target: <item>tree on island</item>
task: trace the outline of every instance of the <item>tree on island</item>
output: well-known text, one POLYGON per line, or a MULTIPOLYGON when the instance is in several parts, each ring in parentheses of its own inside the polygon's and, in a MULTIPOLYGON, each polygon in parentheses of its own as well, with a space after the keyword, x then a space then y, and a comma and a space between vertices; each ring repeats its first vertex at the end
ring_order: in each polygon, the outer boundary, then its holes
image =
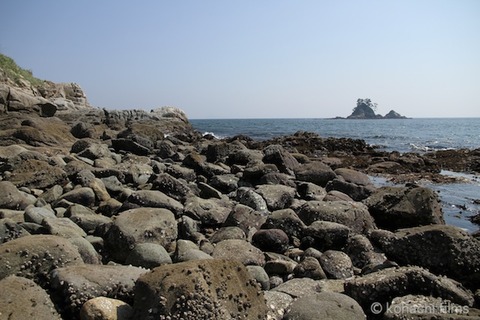
POLYGON ((357 103, 356 107, 352 110, 352 113, 348 118, 372 119, 382 117, 379 115, 375 115, 375 111, 377 108, 377 103, 374 103, 368 98, 363 99, 359 98, 358 100, 357 98, 357 103))

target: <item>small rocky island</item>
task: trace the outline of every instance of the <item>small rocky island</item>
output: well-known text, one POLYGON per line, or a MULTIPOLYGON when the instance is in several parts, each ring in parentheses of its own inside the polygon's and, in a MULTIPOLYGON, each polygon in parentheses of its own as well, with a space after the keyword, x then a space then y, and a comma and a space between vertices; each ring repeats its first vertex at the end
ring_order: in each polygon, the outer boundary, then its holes
POLYGON ((196 132, 181 109, 168 107, 151 110, 103 110, 90 106, 82 89, 76 84, 56 84, 35 79, 11 61, 0 66, 0 319, 80 319, 84 320, 203 319, 223 320, 228 319, 312 320, 323 319, 478 319, 480 315, 480 236, 445 224, 438 194, 414 182, 420 179, 441 179, 440 169, 480 171, 480 150, 458 150, 421 154, 378 151, 361 140, 341 138, 323 138, 314 133, 302 132, 265 141, 256 141, 244 135, 219 140, 196 132), (368 176, 376 174, 411 183, 401 186, 375 187, 368 176), (429 316, 407 313, 411 310, 430 310, 429 316))
MULTIPOLYGON (((357 99, 357 106, 353 109, 352 114, 347 117, 347 119, 407 119, 407 117, 401 115, 393 110, 389 112, 384 116, 375 113, 377 108, 377 104, 372 102, 369 98, 361 99, 357 99)), ((341 118, 340 116, 336 119, 341 118)))

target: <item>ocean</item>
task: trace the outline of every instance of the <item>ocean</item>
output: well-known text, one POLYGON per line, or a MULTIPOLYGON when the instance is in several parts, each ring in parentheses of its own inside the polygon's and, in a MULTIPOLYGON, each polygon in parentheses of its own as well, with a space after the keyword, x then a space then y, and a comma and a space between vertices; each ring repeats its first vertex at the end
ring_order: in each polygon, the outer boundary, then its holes
MULTIPOLYGON (((480 118, 417 118, 413 119, 383 119, 361 120, 339 119, 191 119, 190 121, 197 131, 212 134, 218 138, 230 137, 242 134, 257 140, 265 140, 278 136, 289 135, 299 131, 308 131, 317 133, 322 137, 328 137, 361 139, 383 151, 416 152, 422 153, 436 150, 457 149, 463 148, 472 149, 480 148, 480 118)), ((467 217, 480 213, 480 204, 476 200, 480 200, 480 177, 467 173, 459 173, 444 171, 443 174, 460 176, 465 179, 465 183, 439 184, 428 184, 424 185, 437 191, 442 201, 442 206, 446 223, 460 227, 470 232, 474 232, 480 229, 478 225, 472 224, 467 217)), ((373 182, 378 186, 388 184, 385 180, 372 177, 373 182)))

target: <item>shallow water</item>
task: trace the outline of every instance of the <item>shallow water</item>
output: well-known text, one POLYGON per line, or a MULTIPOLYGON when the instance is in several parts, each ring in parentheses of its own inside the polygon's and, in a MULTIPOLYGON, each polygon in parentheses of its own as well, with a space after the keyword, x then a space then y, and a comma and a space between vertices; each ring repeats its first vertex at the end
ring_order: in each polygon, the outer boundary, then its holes
MULTIPOLYGON (((423 153, 427 151, 464 148, 473 149, 480 148, 480 118, 421 118, 417 119, 381 119, 367 120, 333 119, 195 119, 190 120, 195 129, 203 133, 208 132, 220 138, 230 137, 241 134, 246 135, 257 140, 265 140, 278 136, 289 135, 299 131, 308 131, 317 133, 322 137, 328 137, 362 139, 371 145, 380 146, 380 150, 388 151, 411 152, 423 153)), ((472 201, 480 198, 480 185, 479 178, 471 175, 444 171, 444 174, 462 176, 466 183, 433 184, 424 185, 437 191, 441 199, 446 223, 460 227, 471 232, 479 230, 479 226, 471 223, 467 218, 479 212, 480 206, 472 201)), ((380 178, 376 184, 382 185, 380 178)))
MULTIPOLYGON (((458 173, 449 171, 442 171, 442 174, 459 178, 465 182, 444 184, 422 183, 418 184, 436 191, 439 195, 446 224, 457 226, 471 233, 479 230, 480 226, 472 223, 468 218, 480 212, 480 204, 478 201, 480 198, 480 178, 474 175, 458 173)), ((389 185, 395 185, 382 177, 370 177, 375 186, 379 187, 389 185)))
POLYGON ((420 118, 418 119, 376 119, 372 120, 328 119, 207 119, 203 120, 197 119, 191 120, 192 125, 200 132, 204 133, 208 132, 220 138, 230 137, 236 135, 242 134, 258 140, 265 140, 278 136, 289 135, 301 130, 318 133, 321 137, 339 137, 361 139, 372 145, 381 146, 384 151, 415 152, 423 152, 437 150, 466 148, 471 149, 480 148, 480 118, 420 118))

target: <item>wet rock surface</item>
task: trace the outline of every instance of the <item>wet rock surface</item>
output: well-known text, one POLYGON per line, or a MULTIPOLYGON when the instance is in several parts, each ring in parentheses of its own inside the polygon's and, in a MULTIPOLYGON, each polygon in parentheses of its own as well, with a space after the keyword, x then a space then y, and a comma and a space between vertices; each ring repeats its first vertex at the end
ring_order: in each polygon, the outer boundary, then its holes
MULTIPOLYGON (((241 135, 221 140, 203 136, 194 130, 183 112, 174 108, 162 108, 147 112, 139 110, 110 111, 91 108, 58 107, 55 114, 51 106, 18 94, 20 98, 0 115, 0 281, 16 288, 25 288, 25 295, 46 302, 37 304, 39 313, 52 312, 50 319, 88 319, 117 310, 126 319, 312 319, 331 315, 346 318, 402 318, 397 315, 372 314, 371 304, 378 302, 384 307, 393 301, 415 301, 414 296, 448 300, 471 309, 474 316, 478 303, 480 247, 478 238, 452 226, 445 226, 439 198, 434 192, 410 182, 422 179, 438 182, 447 181, 439 169, 479 171, 480 154, 479 150, 452 150, 421 154, 378 151, 361 140, 326 138, 305 131, 260 142, 241 135), (366 174, 382 175, 392 181, 408 183, 405 187, 375 188, 366 174)), ((5 298, 5 291, 0 289, 0 300, 5 298)), ((20 304, 24 297, 14 298, 20 304)))

